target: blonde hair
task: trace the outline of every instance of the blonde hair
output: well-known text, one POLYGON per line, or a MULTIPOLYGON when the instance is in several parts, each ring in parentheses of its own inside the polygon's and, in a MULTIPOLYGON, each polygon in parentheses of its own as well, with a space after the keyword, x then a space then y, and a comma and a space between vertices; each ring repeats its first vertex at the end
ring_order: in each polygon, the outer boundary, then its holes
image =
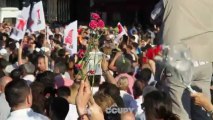
POLYGON ((117 85, 120 90, 127 90, 128 89, 129 81, 128 83, 128 78, 126 76, 122 76, 122 78, 121 76, 117 82, 117 85))
POLYGON ((104 113, 108 107, 109 108, 115 103, 113 99, 108 95, 101 92, 97 92, 94 96, 95 101, 101 108, 104 113))

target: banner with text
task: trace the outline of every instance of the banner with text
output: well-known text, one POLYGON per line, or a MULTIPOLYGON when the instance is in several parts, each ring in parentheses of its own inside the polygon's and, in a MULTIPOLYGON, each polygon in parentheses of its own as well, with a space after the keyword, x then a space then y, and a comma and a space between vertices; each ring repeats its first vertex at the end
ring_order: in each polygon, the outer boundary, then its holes
POLYGON ((23 8, 21 13, 20 16, 19 14, 17 18, 15 27, 14 27, 12 32, 10 36, 10 38, 14 39, 14 40, 18 41, 22 39, 23 39, 24 36, 26 31, 28 18, 29 18, 29 14, 31 5, 30 6, 29 0, 27 2, 27 0, 23 2, 23 8))

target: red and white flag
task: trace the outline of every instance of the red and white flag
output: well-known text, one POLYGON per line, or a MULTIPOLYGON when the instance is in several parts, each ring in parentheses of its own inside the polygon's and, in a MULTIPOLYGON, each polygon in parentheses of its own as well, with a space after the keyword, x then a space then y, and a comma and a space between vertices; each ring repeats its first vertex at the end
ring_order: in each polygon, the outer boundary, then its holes
POLYGON ((45 18, 44 14, 43 5, 42 1, 38 1, 40 2, 35 3, 32 9, 31 16, 30 15, 31 19, 29 24, 29 28, 31 31, 32 32, 43 30, 44 30, 46 26, 45 22, 45 18))
POLYGON ((126 36, 128 35, 126 31, 123 26, 122 26, 120 22, 119 22, 117 26, 119 31, 117 32, 119 33, 116 38, 115 41, 115 43, 119 43, 119 42, 123 35, 127 35, 126 36))
POLYGON ((24 1, 23 8, 21 13, 20 16, 19 14, 17 18, 15 27, 13 29, 12 34, 11 32, 10 38, 14 39, 14 40, 18 41, 22 39, 23 39, 24 36, 26 31, 28 18, 29 18, 30 8, 31 7, 29 1, 25 0, 27 1, 24 1))
POLYGON ((77 27, 77 21, 75 21, 71 23, 67 26, 66 27, 64 31, 64 44, 66 44, 67 48, 68 49, 72 52, 70 53, 73 54, 77 53, 77 38, 78 34, 77 27))

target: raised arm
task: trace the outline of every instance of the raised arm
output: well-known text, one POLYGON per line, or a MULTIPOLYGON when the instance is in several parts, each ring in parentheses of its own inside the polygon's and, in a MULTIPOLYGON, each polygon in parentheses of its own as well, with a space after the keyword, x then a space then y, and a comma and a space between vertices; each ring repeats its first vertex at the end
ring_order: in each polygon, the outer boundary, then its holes
POLYGON ((115 78, 113 76, 110 72, 108 68, 108 61, 104 58, 106 57, 103 57, 102 64, 103 75, 104 75, 106 81, 113 84, 116 84, 115 78))
MULTIPOLYGON (((21 42, 18 49, 18 64, 19 66, 23 64, 22 57, 23 47, 23 43, 21 42)), ((18 44, 20 43, 15 43, 18 44)))
POLYGON ((115 65, 116 60, 123 54, 120 52, 118 52, 115 56, 111 62, 109 66, 110 69, 114 71, 117 71, 117 69, 115 65))

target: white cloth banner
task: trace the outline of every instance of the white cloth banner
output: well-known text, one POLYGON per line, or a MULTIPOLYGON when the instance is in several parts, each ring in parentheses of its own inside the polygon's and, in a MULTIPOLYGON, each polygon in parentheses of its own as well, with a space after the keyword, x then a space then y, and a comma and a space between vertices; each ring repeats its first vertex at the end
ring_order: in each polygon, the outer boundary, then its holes
POLYGON ((23 7, 21 14, 20 15, 19 14, 17 18, 15 27, 13 28, 13 32, 11 33, 10 38, 14 39, 14 40, 18 41, 22 39, 23 39, 24 36, 26 31, 28 18, 29 18, 30 6, 30 5, 26 7, 23 7))
POLYGON ((77 29, 77 21, 75 21, 71 23, 67 26, 66 27, 64 31, 64 45, 65 43, 67 47, 71 52, 71 54, 73 54, 77 53, 77 38, 78 34, 77 29))
POLYGON ((115 43, 119 43, 119 42, 123 35, 127 35, 126 36, 128 35, 126 31, 123 26, 122 26, 120 22, 119 22, 117 26, 119 30, 119 34, 117 36, 115 40, 115 43))
POLYGON ((44 30, 46 26, 45 22, 45 18, 44 13, 42 1, 35 3, 33 7, 31 15, 32 23, 30 25, 30 29, 32 32, 37 31, 44 30))
POLYGON ((54 35, 49 26, 45 26, 48 27, 46 29, 46 33, 47 31, 48 36, 53 35, 54 35))

